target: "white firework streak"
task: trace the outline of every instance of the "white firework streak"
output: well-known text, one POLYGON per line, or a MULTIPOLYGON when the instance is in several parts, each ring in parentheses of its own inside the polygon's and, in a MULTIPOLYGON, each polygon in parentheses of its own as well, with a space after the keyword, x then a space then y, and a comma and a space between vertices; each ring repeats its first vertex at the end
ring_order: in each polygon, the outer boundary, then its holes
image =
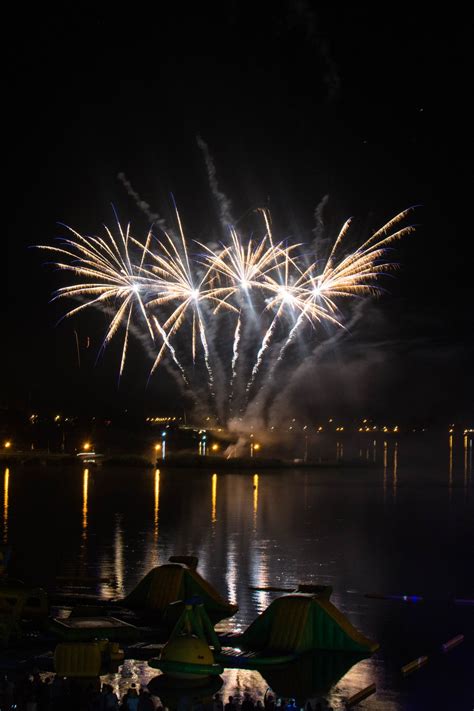
POLYGON ((124 343, 122 351, 122 355, 119 373, 119 381, 122 375, 125 363, 127 351, 128 341, 129 335, 130 321, 133 308, 133 302, 130 307, 126 326, 124 339, 124 343))
POLYGON ((205 333, 204 325, 199 310, 197 309, 198 322, 201 341, 203 347, 204 353, 204 358, 209 377, 209 385, 212 397, 215 395, 214 390, 214 379, 209 356, 209 350, 205 333))
POLYGON ((184 369, 177 357, 176 352, 170 341, 168 336, 159 322, 155 316, 152 317, 156 327, 163 339, 164 343, 151 370, 149 376, 149 380, 157 367, 162 358, 162 352, 164 347, 166 346, 170 352, 172 358, 175 363, 179 369, 186 385, 189 387, 189 383, 184 369))
POLYGON ((192 357, 193 365, 195 364, 196 356, 196 318, 195 311, 193 311, 192 333, 192 357))
POLYGON ((241 314, 239 311, 239 314, 234 334, 233 349, 233 355, 231 365, 231 373, 230 386, 229 401, 232 400, 233 394, 233 384, 237 374, 236 369, 237 362, 239 355, 240 332, 241 328, 241 314))
POLYGON ((305 317, 305 311, 301 311, 297 319, 295 324, 292 328, 285 343, 283 345, 280 351, 279 355, 277 359, 277 363, 283 360, 286 350, 293 340, 295 336, 297 331, 302 323, 305 317))
POLYGON ((278 310, 265 334, 258 352, 255 364, 254 364, 250 378, 246 388, 246 392, 249 393, 261 364, 263 356, 270 343, 275 327, 283 309, 283 303, 279 306, 278 310))

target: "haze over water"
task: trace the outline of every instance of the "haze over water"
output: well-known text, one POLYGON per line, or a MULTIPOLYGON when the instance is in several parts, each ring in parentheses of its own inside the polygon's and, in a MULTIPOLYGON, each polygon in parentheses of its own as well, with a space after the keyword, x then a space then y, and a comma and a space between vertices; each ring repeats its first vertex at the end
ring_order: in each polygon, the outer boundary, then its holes
MULTIPOLYGON (((450 449, 448 436, 441 441, 419 437, 378 440, 374 452, 373 439, 364 440, 363 455, 372 465, 359 468, 259 470, 257 458, 254 470, 242 473, 171 470, 164 461, 160 469, 10 467, 3 472, 3 540, 13 547, 12 572, 34 584, 58 588, 57 576, 80 576, 98 579, 97 583, 68 589, 108 598, 124 596, 153 566, 165 563, 172 554, 197 554, 201 574, 240 608, 235 617, 221 625, 222 629, 243 629, 279 594, 253 590, 249 587, 296 586, 300 581, 333 585, 332 600, 362 632, 382 645, 379 653, 353 667, 326 695, 336 709, 344 697, 375 681, 378 693, 364 702, 364 708, 396 711, 403 709, 472 709, 474 605, 453 605, 452 598, 474 598, 474 520, 472 442, 456 434, 450 449), (365 593, 424 595, 426 602, 415 603, 366 598, 365 593), (423 654, 430 655, 429 665, 403 680, 400 666, 423 654), (460 633, 466 634, 466 642, 445 656, 439 652, 440 644, 460 633)), ((262 696, 269 685, 257 672, 226 671, 224 693, 249 690, 262 696)), ((126 661, 119 684, 151 678, 156 673, 141 662, 126 661)))

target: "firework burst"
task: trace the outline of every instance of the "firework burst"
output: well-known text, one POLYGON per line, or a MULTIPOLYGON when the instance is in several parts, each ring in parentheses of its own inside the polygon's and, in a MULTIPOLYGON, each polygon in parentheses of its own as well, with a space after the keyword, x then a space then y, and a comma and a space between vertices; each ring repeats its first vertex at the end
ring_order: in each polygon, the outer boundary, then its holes
MULTIPOLYGON (((154 340, 152 325, 148 316, 144 298, 151 285, 150 279, 142 271, 143 258, 147 247, 134 240, 130 234, 130 224, 124 230, 117 220, 118 236, 115 237, 109 228, 105 226, 106 238, 84 236, 68 226, 71 237, 59 240, 60 246, 42 246, 41 248, 60 255, 63 261, 55 262, 55 266, 60 270, 71 272, 74 276, 79 278, 79 282, 60 288, 53 294, 52 301, 67 298, 85 301, 81 305, 74 307, 62 317, 69 318, 90 307, 111 307, 114 312, 106 332, 101 350, 107 346, 122 325, 126 325, 119 373, 122 374, 125 365, 131 320, 134 311, 138 310, 145 322, 151 339, 154 340), (140 258, 137 263, 135 256, 129 252, 133 243, 141 248, 140 258)), ((149 233, 147 243, 152 238, 149 233)))
MULTIPOLYGON (((388 245, 412 231, 412 226, 400 226, 411 210, 406 210, 395 216, 354 251, 347 251, 346 242, 350 229, 350 220, 344 224, 326 261, 313 260, 308 266, 301 244, 274 243, 269 213, 262 209, 264 233, 261 239, 244 240, 233 225, 228 227, 228 241, 216 249, 186 239, 179 213, 175 206, 178 235, 163 230, 156 237, 150 230, 143 243, 131 235, 129 225, 124 229, 117 220, 117 235, 106 227, 104 237, 86 237, 69 227, 70 236, 55 246, 41 247, 59 256, 56 266, 72 275, 75 283, 56 290, 52 300, 68 298, 83 302, 67 311, 63 318, 69 318, 91 307, 114 310, 104 336, 103 349, 123 327, 124 337, 119 372, 121 376, 125 365, 131 326, 146 328, 151 343, 156 349, 151 375, 155 372, 166 357, 177 367, 187 387, 193 389, 193 374, 201 361, 207 373, 209 398, 214 403, 232 400, 237 380, 241 382, 240 402, 243 407, 262 378, 262 363, 270 358, 274 370, 305 327, 315 331, 321 322, 335 328, 344 328, 343 301, 380 294, 378 279, 396 266, 389 259, 388 245), (215 369, 226 375, 216 388, 215 369), (186 364, 191 360, 192 372, 186 364)), ((221 419, 229 416, 221 404, 221 419)))

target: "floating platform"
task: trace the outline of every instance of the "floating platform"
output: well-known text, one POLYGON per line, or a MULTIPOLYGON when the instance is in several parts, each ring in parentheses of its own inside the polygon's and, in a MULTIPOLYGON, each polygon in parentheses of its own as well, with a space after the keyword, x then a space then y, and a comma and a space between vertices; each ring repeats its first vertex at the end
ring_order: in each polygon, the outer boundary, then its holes
POLYGON ((230 603, 208 582, 196 570, 198 559, 193 556, 172 556, 169 563, 153 568, 125 598, 105 601, 89 594, 77 594, 57 593, 50 596, 51 603, 58 606, 67 606, 84 608, 84 616, 96 617, 110 615, 120 618, 124 618, 138 626, 154 626, 160 641, 165 641, 185 608, 183 600, 196 596, 202 600, 208 615, 213 624, 232 616, 238 611, 238 606, 230 603))
POLYGON ((216 654, 216 659, 225 667, 240 668, 254 670, 259 670, 265 667, 279 667, 287 665, 299 658, 298 653, 282 654, 244 650, 239 648, 229 647, 222 647, 220 652, 216 654))
POLYGON ((141 639, 141 634, 138 628, 114 617, 101 616, 103 617, 71 617, 64 619, 55 618, 49 624, 49 631, 60 640, 70 642, 91 642, 98 639, 107 639, 111 641, 122 642, 135 642, 141 639))

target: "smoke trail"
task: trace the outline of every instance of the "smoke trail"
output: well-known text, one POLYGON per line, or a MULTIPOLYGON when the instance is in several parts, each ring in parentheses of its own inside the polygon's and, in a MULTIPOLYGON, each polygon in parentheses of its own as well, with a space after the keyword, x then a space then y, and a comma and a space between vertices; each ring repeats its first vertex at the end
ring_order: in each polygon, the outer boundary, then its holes
POLYGON ((312 230, 313 239, 311 244, 313 253, 318 261, 327 259, 330 250, 331 238, 327 229, 325 218, 326 207, 327 207, 329 200, 329 194, 325 194, 316 206, 314 213, 314 226, 312 230))
POLYGON ((150 205, 146 201, 142 200, 139 194, 135 191, 123 172, 119 172, 117 176, 118 180, 123 184, 128 194, 134 201, 136 205, 148 218, 151 223, 155 223, 161 230, 166 231, 167 229, 166 221, 157 213, 153 212, 150 205))
MULTIPOLYGON (((279 377, 279 382, 285 382, 285 388, 275 393, 275 369, 284 367, 283 354, 289 344, 290 333, 289 337, 275 345, 281 347, 278 357, 272 356, 268 369, 274 376, 262 383, 253 399, 247 405, 245 412, 245 419, 258 419, 263 422, 270 419, 274 421, 277 416, 280 402, 285 403, 284 392, 288 400, 290 391, 294 384, 311 362, 316 361, 319 355, 327 348, 334 347, 362 317, 367 302, 362 301, 354 305, 353 313, 348 324, 329 337, 327 341, 318 343, 312 351, 301 360, 296 369, 292 365, 290 371, 286 370, 288 377, 279 377)), ((292 329, 293 339, 296 332, 301 314, 292 329)), ((269 330, 274 326, 272 322, 269 330)))
POLYGON ((207 170, 209 183, 212 194, 216 201, 219 208, 219 218, 222 225, 226 228, 230 226, 234 221, 231 214, 231 203, 224 193, 222 193, 219 189, 214 162, 210 154, 208 146, 202 138, 198 134, 197 139, 197 143, 203 154, 207 170))
POLYGON ((315 209, 314 214, 315 225, 312 232, 316 240, 324 235, 325 231, 324 214, 324 210, 329 200, 329 194, 325 194, 317 205, 315 209))
POLYGON ((285 386, 276 394, 271 386, 266 393, 259 392, 260 406, 260 413, 267 409, 268 420, 272 422, 277 422, 281 411, 287 413, 290 396, 291 391, 297 381, 308 375, 308 368, 313 368, 324 353, 335 348, 335 347, 346 335, 363 317, 367 309, 367 302, 361 301, 354 305, 353 312, 348 324, 342 329, 336 330, 327 340, 320 342, 314 347, 313 351, 309 354, 298 364, 296 368, 292 367, 290 377, 286 380, 281 377, 281 382, 285 382, 285 386))

